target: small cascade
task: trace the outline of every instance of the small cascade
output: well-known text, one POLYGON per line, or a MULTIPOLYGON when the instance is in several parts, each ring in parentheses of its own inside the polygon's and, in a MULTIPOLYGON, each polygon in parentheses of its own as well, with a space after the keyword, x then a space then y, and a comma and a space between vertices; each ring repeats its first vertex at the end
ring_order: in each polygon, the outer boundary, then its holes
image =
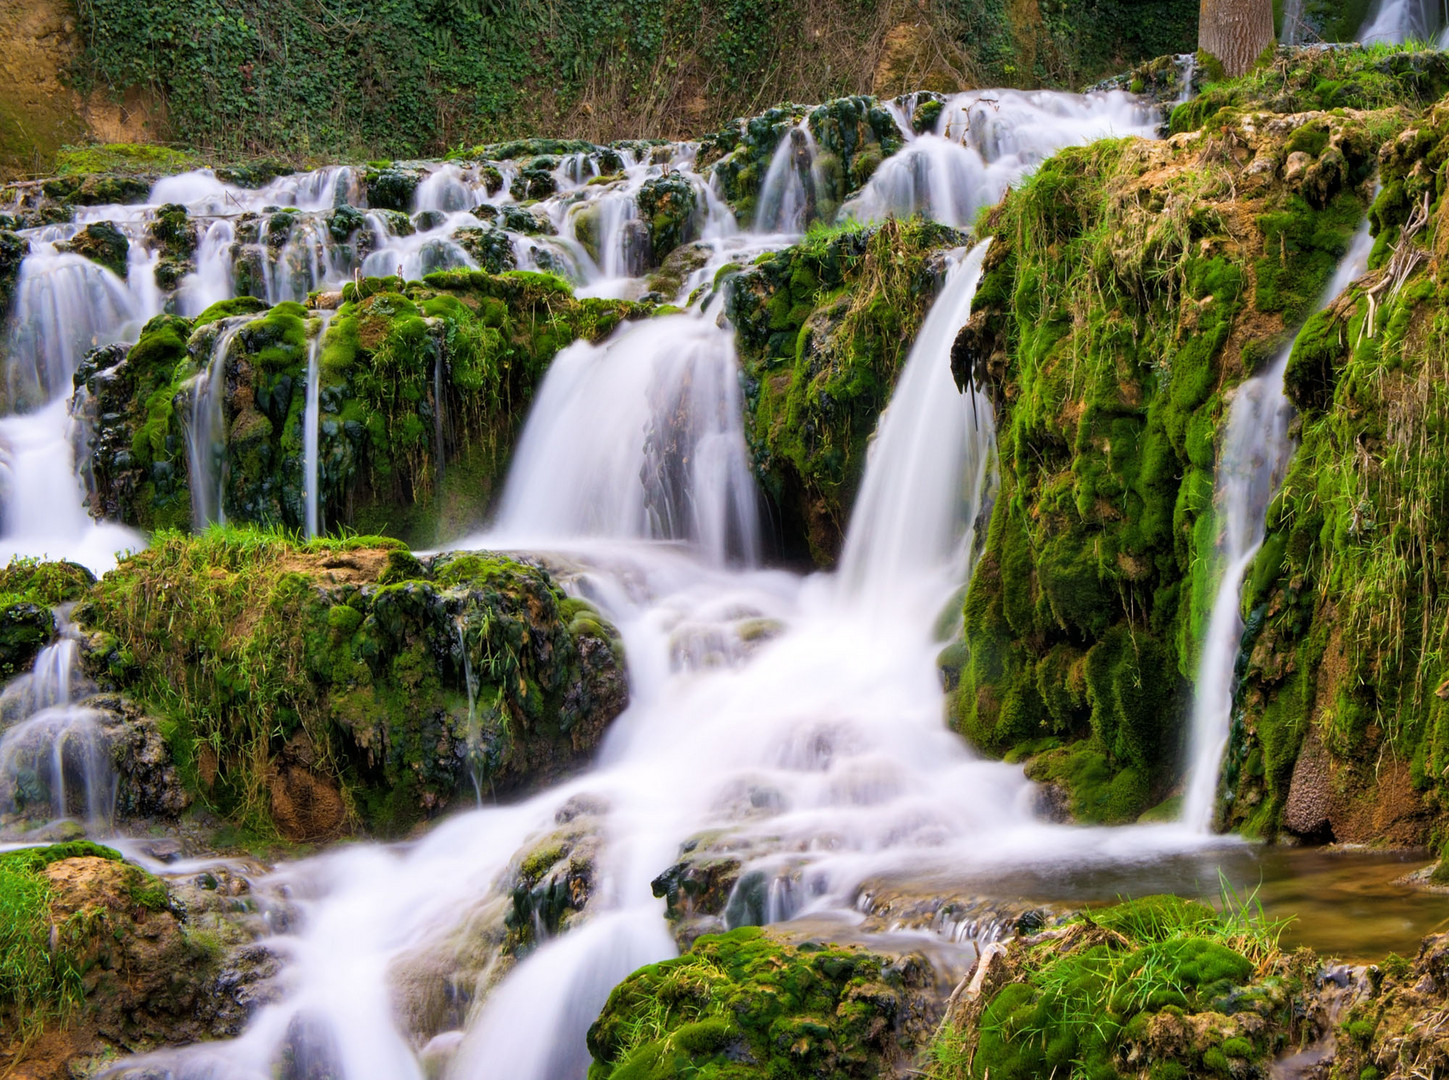
POLYGON ((1284 0, 1282 10, 1281 28, 1279 36, 1279 43, 1288 46, 1303 45, 1309 32, 1304 20, 1304 0, 1284 0))
POLYGON ((470 210, 476 204, 475 189, 459 165, 445 164, 432 172, 420 182, 415 192, 413 208, 415 212, 435 211, 447 213, 470 210))
POLYGON ((306 392, 303 423, 305 510, 305 534, 309 540, 319 535, 322 529, 320 505, 320 488, 321 482, 319 462, 320 426, 320 357, 332 311, 319 311, 319 324, 309 340, 306 392))
POLYGON ((1197 77, 1198 62, 1196 53, 1185 53, 1177 57, 1179 76, 1182 85, 1173 107, 1184 105, 1191 100, 1195 92, 1194 83, 1197 77))
MULTIPOLYGON (((1231 404, 1214 480, 1214 511, 1220 526, 1215 572, 1220 575, 1199 663, 1192 719, 1188 779, 1181 816, 1185 824, 1203 833, 1211 828, 1220 767, 1229 735, 1235 683, 1235 669, 1243 627, 1239 609, 1243 581, 1266 535, 1266 512, 1284 477, 1294 448, 1287 432, 1294 411, 1284 392, 1284 376, 1292 350, 1292 342, 1284 347, 1269 368, 1240 385, 1231 404)), ((1363 272, 1373 243, 1365 221, 1325 291, 1322 303, 1327 304, 1363 272)))
POLYGON ((1358 42, 1363 45, 1380 44, 1401 44, 1412 41, 1429 42, 1436 38, 1444 22, 1443 12, 1437 0, 1377 0, 1358 35, 1358 42))
POLYGON ((467 640, 467 623, 464 615, 459 615, 455 624, 458 648, 461 658, 467 702, 467 727, 465 739, 468 769, 474 788, 476 805, 483 805, 482 782, 485 771, 481 738, 481 725, 477 710, 477 695, 478 685, 467 640))
POLYGON ((807 119, 803 119, 786 133, 776 149, 760 189, 755 224, 756 232, 766 233, 803 234, 808 224, 816 215, 816 189, 815 170, 817 154, 816 142, 810 131, 807 119))
POLYGON ((691 312, 629 324, 601 343, 576 342, 558 354, 547 374, 517 447, 498 515, 496 531, 510 543, 602 537, 692 541, 719 565, 732 558, 754 561, 760 546, 753 484, 743 436, 733 332, 691 312))
POLYGON ((233 340, 245 322, 244 318, 225 322, 216 336, 208 363, 191 381, 191 409, 187 426, 188 460, 194 529, 203 531, 209 524, 225 524, 224 491, 226 478, 225 381, 226 358, 233 340))
POLYGON ((234 295, 231 252, 235 237, 233 225, 229 220, 220 217, 209 224, 198 243, 195 254, 196 270, 185 276, 179 284, 177 298, 177 311, 184 316, 194 318, 211 305, 234 295))
POLYGON ((14 299, 15 318, 8 348, 7 384, 11 400, 32 406, 71 394, 71 378, 87 350, 134 334, 145 320, 159 311, 159 305, 147 308, 120 277, 80 255, 57 252, 51 243, 34 241, 32 253, 22 263, 14 299))
POLYGON ((950 370, 950 352, 957 333, 968 319, 989 241, 954 257, 942 290, 917 335, 870 448, 866 474, 855 505, 840 568, 842 583, 876 603, 899 601, 904 583, 917 580, 945 595, 957 584, 969 561, 969 529, 981 504, 994 451, 994 417, 990 401, 974 390, 958 393, 950 370))
POLYGON ((58 613, 59 639, 39 652, 30 673, 11 681, 0 697, 0 724, 5 725, 0 738, 0 816, 33 815, 38 808, 52 820, 77 817, 94 830, 104 830, 109 824, 115 803, 116 781, 108 746, 95 711, 74 704, 76 649, 75 630, 62 612, 58 613))
POLYGON ((1110 136, 1156 137, 1160 117, 1157 109, 1122 91, 1081 95, 1041 91, 990 90, 954 95, 943 106, 933 131, 913 137, 901 151, 884 161, 861 192, 843 205, 841 215, 869 221, 920 214, 959 228, 970 226, 981 209, 998 201, 1008 187, 1022 180, 1039 163, 1062 148, 1110 136))

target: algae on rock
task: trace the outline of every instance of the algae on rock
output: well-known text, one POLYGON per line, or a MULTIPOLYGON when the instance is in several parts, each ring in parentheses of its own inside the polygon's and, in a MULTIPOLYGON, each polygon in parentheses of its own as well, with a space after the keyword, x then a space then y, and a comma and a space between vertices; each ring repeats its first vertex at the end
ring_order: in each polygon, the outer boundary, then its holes
POLYGON ((618 640, 592 607, 562 594, 546 571, 502 556, 458 553, 417 560, 399 544, 372 537, 297 544, 272 534, 216 529, 196 537, 159 533, 148 551, 129 557, 99 582, 76 611, 77 622, 92 635, 86 661, 93 676, 156 715, 187 788, 217 811, 254 829, 297 839, 321 839, 358 825, 393 836, 459 798, 475 799, 556 778, 586 760, 627 696, 618 640))
POLYGON ((1216 114, 1210 131, 1179 136, 1167 142, 1103 141, 1055 155, 985 219, 984 232, 994 237, 970 321, 952 351, 957 380, 986 387, 997 403, 1001 488, 964 606, 965 648, 947 656, 954 723, 981 750, 1030 760, 1027 774, 1060 788, 1061 799, 1079 821, 1130 821, 1169 793, 1182 765, 1179 755, 1203 622, 1212 600, 1214 444, 1229 392, 1276 351, 1307 314, 1363 217, 1378 145, 1372 126, 1385 120, 1318 113, 1282 116, 1243 110, 1216 114))

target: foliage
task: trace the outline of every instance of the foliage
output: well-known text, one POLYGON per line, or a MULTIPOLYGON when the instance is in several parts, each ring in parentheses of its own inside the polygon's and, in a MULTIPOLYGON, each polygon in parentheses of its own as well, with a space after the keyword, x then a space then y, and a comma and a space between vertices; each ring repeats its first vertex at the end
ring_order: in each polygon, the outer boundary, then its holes
POLYGON ((783 100, 815 101, 872 91, 949 90, 968 84, 1077 86, 1151 56, 1186 51, 1194 39, 1196 6, 1188 0, 1153 5, 1136 0, 1092 0, 1083 4, 975 4, 946 0, 923 8, 901 0, 879 5, 860 0, 592 0, 571 4, 563 17, 548 0, 385 0, 371 4, 342 0, 319 9, 303 0, 225 5, 216 0, 80 0, 82 51, 71 78, 79 89, 145 90, 164 104, 169 138, 222 153, 279 152, 292 158, 346 153, 406 158, 489 140, 540 134, 599 139, 684 134, 783 100))
POLYGON ((985 220, 982 229, 994 237, 970 321, 952 358, 958 379, 990 387, 998 404, 1001 487, 964 606, 966 656, 953 706, 954 721, 974 744, 997 755, 1051 738, 1063 744, 1029 766, 1030 775, 1062 785, 1070 809, 1087 821, 1126 821, 1162 799, 1175 779, 1198 643, 1216 583, 1211 499, 1216 433, 1224 413, 1223 393, 1278 347, 1280 332, 1304 319, 1360 221, 1377 146, 1364 121, 1319 120, 1311 140, 1300 123, 1266 127, 1235 111, 1206 140, 1170 145, 1107 140, 1057 154, 985 220), (1225 163, 1258 155, 1281 162, 1301 147, 1317 147, 1301 170, 1235 174, 1225 163))
POLYGON ((499 556, 438 556, 422 564, 395 541, 363 536, 298 543, 276 533, 217 527, 195 537, 159 532, 148 551, 129 557, 99 582, 75 615, 85 629, 101 632, 91 665, 159 720, 185 784, 213 808, 264 835, 279 829, 295 840, 336 832, 351 818, 379 831, 393 833, 443 805, 465 785, 504 789, 554 774, 587 752, 622 703, 623 689, 611 635, 587 605, 565 598, 545 572, 499 556), (291 791, 302 786, 331 809, 321 818, 294 818, 291 791))

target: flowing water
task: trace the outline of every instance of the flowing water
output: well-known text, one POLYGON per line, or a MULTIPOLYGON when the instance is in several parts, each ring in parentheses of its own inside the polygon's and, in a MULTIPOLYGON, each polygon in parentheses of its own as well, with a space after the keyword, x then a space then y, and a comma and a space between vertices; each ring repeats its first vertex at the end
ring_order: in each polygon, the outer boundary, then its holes
MULTIPOLYGON (((1268 369, 1243 383, 1235 393, 1221 442, 1214 484, 1214 512, 1220 525, 1215 568, 1219 583, 1209 618, 1197 675, 1189 752, 1189 771, 1182 816, 1188 826, 1206 832, 1212 824, 1221 762, 1229 736, 1239 648, 1243 627, 1239 609, 1243 581, 1265 537, 1267 508, 1281 485, 1294 447, 1287 431, 1294 411, 1284 392, 1284 376, 1292 350, 1291 342, 1283 348, 1268 369)), ((1364 271, 1373 241, 1365 220, 1326 289, 1322 302, 1324 306, 1364 271)))
POLYGON ((1445 21, 1441 0, 1377 0, 1358 35, 1358 41, 1363 44, 1399 44, 1411 41, 1429 42, 1434 40, 1445 21))
POLYGON ((16 813, 33 818, 38 807, 52 821, 70 818, 84 821, 89 829, 103 833, 108 830, 115 800, 116 782, 98 712, 75 703, 77 685, 83 681, 76 670, 77 649, 76 630, 59 612, 59 638, 39 652, 30 673, 11 681, 0 696, 0 720, 5 726, 0 738, 0 824, 16 813))

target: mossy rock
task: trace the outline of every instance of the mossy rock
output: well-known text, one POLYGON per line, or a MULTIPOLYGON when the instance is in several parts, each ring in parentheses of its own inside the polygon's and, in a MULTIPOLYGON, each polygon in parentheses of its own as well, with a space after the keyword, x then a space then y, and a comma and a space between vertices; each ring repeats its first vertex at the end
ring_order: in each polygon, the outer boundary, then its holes
POLYGON ((581 602, 566 597, 545 570, 493 554, 452 553, 420 561, 394 542, 369 537, 298 545, 275 534, 216 529, 195 538, 166 532, 102 579, 75 613, 81 626, 105 644, 86 661, 94 673, 157 718, 187 789, 213 810, 246 827, 296 840, 326 839, 355 827, 390 836, 480 790, 502 794, 556 778, 585 760, 626 700, 624 675, 615 634, 595 611, 580 620, 581 602))
POLYGON ((641 969, 616 987, 588 1035, 591 1080, 631 1077, 669 1078, 690 1076, 800 1078, 827 1076, 876 1080, 909 1059, 935 1016, 924 991, 931 979, 928 963, 918 956, 888 957, 857 947, 815 942, 793 944, 757 928, 744 928, 722 935, 701 937, 685 956, 641 969))
POLYGON ((129 249, 129 240, 112 222, 102 221, 87 226, 78 232, 70 240, 56 244, 59 250, 81 255, 124 279, 127 274, 127 257, 129 249))

